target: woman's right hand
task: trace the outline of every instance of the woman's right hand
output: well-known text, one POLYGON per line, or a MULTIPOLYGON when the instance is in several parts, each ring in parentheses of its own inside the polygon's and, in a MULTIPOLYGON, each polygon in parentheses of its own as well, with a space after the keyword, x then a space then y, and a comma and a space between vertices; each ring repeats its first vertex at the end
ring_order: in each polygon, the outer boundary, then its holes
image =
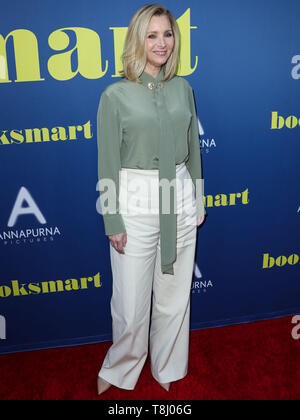
POLYGON ((126 246, 127 240, 127 233, 125 232, 123 233, 122 233, 111 235, 108 236, 109 239, 111 244, 119 253, 124 254, 124 247, 126 246))

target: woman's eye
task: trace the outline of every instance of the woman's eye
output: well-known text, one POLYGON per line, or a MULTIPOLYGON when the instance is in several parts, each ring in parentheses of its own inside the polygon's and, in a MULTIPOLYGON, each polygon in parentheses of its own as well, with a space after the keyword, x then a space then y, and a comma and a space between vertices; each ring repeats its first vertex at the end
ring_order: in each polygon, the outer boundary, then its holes
MULTIPOLYGON (((165 37, 173 37, 173 33, 171 32, 167 33, 166 32, 165 37)), ((148 39, 154 39, 156 38, 155 34, 150 34, 148 37, 148 39)))

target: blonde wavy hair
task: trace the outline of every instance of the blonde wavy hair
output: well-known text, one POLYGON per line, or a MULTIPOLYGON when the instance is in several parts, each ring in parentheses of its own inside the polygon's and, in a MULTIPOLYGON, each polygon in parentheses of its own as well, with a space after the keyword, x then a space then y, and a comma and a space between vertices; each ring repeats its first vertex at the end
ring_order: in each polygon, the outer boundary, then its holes
POLYGON ((172 13, 163 6, 158 4, 148 4, 139 9, 134 15, 128 28, 123 52, 122 56, 123 68, 121 75, 132 81, 141 82, 139 78, 143 71, 147 63, 145 44, 147 31, 150 21, 153 16, 167 16, 170 22, 174 38, 174 48, 166 64, 164 65, 165 75, 163 80, 170 80, 176 72, 179 56, 179 31, 177 23, 172 13))

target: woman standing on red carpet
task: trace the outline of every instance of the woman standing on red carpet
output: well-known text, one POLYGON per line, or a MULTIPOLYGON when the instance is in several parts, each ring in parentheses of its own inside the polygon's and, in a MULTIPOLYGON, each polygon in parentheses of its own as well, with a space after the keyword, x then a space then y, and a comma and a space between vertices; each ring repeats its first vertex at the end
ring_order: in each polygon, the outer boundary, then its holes
POLYGON ((134 389, 148 354, 148 344, 150 345, 151 369, 154 378, 164 389, 169 390, 171 383, 187 375, 189 342, 190 294, 194 263, 197 227, 203 223, 205 215, 203 196, 201 165, 198 125, 192 89, 186 79, 174 75, 178 64, 179 32, 175 17, 164 7, 154 3, 143 7, 135 13, 128 29, 123 56, 124 77, 106 88, 101 96, 97 117, 98 131, 98 160, 99 180, 111 187, 109 194, 100 194, 105 231, 110 241, 110 252, 113 281, 113 293, 111 301, 111 311, 113 323, 113 343, 106 355, 98 375, 98 394, 104 393, 111 385, 125 389, 134 389))

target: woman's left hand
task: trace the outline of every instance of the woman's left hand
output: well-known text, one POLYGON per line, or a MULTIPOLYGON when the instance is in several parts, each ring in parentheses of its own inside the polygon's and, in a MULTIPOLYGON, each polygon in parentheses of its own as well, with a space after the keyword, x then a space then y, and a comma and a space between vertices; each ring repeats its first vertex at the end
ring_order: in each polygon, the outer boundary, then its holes
POLYGON ((205 216, 201 216, 203 217, 197 217, 197 227, 199 227, 203 222, 205 218, 205 216))

